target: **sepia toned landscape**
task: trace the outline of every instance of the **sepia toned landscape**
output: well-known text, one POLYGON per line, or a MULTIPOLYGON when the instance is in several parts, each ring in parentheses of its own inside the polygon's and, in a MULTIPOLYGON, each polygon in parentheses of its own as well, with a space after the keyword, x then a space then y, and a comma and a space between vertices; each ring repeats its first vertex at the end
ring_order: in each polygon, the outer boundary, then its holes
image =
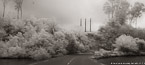
POLYGON ((0 65, 145 65, 145 7, 145 0, 0 0, 0 65))

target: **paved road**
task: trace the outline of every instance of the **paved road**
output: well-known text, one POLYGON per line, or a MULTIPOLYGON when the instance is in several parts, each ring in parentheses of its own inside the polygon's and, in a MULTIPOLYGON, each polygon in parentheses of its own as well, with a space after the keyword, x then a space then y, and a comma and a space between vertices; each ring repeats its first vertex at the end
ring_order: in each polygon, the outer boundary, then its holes
POLYGON ((36 63, 30 64, 31 65, 104 65, 90 58, 92 56, 90 55, 69 55, 67 56, 66 56, 55 58, 48 60, 36 63))

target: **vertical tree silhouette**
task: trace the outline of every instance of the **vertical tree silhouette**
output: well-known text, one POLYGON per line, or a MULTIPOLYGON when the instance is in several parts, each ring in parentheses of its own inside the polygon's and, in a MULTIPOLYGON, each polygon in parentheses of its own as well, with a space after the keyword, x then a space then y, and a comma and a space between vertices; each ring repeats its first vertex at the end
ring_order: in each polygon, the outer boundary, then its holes
POLYGON ((15 8, 17 11, 17 18, 18 20, 21 16, 21 19, 23 14, 22 10, 23 0, 14 0, 14 1, 16 5, 15 4, 15 8))
POLYGON ((90 33, 92 30, 91 31, 91 26, 92 22, 90 17, 90 33))
POLYGON ((85 20, 85 32, 87 32, 86 27, 86 17, 85 20))
POLYGON ((3 6, 3 17, 5 17, 6 5, 8 1, 9 0, 2 0, 3 6))

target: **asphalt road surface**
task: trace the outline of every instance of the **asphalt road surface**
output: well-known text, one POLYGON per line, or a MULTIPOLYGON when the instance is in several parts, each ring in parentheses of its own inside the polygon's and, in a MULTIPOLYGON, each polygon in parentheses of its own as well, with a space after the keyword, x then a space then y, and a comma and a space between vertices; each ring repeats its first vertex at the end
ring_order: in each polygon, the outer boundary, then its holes
POLYGON ((90 55, 69 55, 67 56, 66 56, 55 58, 48 60, 43 61, 31 64, 29 65, 105 65, 98 62, 97 61, 90 58, 92 56, 90 55))

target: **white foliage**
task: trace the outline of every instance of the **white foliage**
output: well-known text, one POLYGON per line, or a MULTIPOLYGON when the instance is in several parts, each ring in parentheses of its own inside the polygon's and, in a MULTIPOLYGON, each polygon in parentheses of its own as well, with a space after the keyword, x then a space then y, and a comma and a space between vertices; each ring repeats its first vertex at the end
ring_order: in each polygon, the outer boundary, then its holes
POLYGON ((135 50, 134 51, 138 50, 137 44, 136 43, 136 39, 130 36, 122 35, 118 38, 117 38, 115 42, 116 44, 112 45, 115 46, 115 47, 120 49, 122 47, 127 48, 131 50, 135 50))

